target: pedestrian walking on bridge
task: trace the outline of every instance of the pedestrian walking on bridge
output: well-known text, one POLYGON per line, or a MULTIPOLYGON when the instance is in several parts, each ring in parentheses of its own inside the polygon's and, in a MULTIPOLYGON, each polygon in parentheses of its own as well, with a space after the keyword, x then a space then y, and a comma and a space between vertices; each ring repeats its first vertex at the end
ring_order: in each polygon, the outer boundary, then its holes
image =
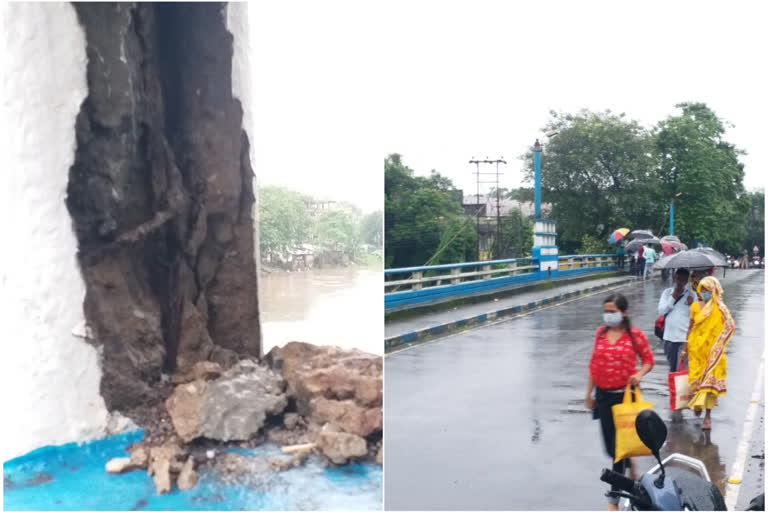
POLYGON ((623 243, 619 243, 618 247, 617 248, 617 265, 618 269, 623 270, 625 265, 625 249, 623 243))
POLYGON ((647 244, 643 252, 643 256, 645 260, 645 266, 643 275, 643 279, 646 279, 649 274, 652 279, 653 277, 653 267, 655 263, 657 256, 655 249, 649 244, 647 244))
MULTIPOLYGON (((654 365, 654 358, 647 339, 641 330, 632 326, 628 313, 628 301, 622 294, 616 293, 606 298, 603 305, 603 324, 596 330, 593 352, 590 360, 585 405, 587 409, 593 410, 593 418, 599 419, 606 452, 613 459, 615 455, 615 427, 611 407, 622 402, 625 389, 628 384, 636 386, 654 365), (637 358, 642 360, 641 369, 637 369, 637 358)), ((613 470, 623 474, 628 469, 633 472, 632 461, 628 458, 613 464, 613 470)), ((618 499, 609 498, 608 510, 618 510, 618 499)))
POLYGON ((727 363, 725 350, 736 328, 735 322, 723 299, 723 290, 721 284, 714 276, 702 277, 697 289, 702 300, 693 303, 690 309, 690 323, 687 335, 687 348, 689 359, 689 382, 694 395, 688 405, 698 417, 703 410, 707 412, 701 427, 704 430, 711 430, 711 412, 718 402, 718 398, 726 393, 726 377, 727 363))
POLYGON ((664 350, 669 366, 669 373, 678 372, 678 366, 687 338, 687 333, 690 322, 690 307, 698 299, 688 284, 690 272, 686 269, 678 269, 675 274, 675 286, 668 288, 662 293, 658 305, 658 315, 665 315, 663 338, 664 344, 664 350))

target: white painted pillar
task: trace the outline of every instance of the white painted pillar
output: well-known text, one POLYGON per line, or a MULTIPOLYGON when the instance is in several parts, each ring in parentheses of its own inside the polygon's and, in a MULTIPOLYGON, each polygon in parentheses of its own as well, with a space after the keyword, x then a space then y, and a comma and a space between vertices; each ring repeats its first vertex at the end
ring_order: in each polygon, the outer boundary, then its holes
POLYGON ((42 446, 94 439, 104 435, 108 416, 99 388, 101 372, 97 350, 72 332, 84 333, 85 319, 83 309, 85 285, 76 260, 77 243, 65 201, 70 167, 74 161, 76 117, 87 94, 85 38, 71 3, 8 3, 2 5, 3 66, 0 123, 6 133, 0 139, 4 162, 0 187, 9 196, 3 200, 3 263, 0 267, 3 321, 1 367, 3 395, 4 439, 0 458, 4 461, 42 446))

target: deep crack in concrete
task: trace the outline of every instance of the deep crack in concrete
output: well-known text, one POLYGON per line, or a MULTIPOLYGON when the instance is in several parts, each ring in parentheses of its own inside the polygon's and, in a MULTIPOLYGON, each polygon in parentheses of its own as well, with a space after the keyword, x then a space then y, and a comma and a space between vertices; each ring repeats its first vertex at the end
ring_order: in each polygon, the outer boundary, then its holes
POLYGON ((253 175, 248 156, 248 137, 242 129, 242 107, 232 95, 231 77, 233 38, 225 27, 225 4, 219 3, 75 3, 75 8, 87 40, 87 77, 89 93, 78 114, 76 159, 70 170, 67 202, 79 243, 78 257, 87 289, 84 311, 96 345, 102 348, 103 376, 100 390, 109 410, 128 409, 156 402, 161 374, 188 368, 197 361, 212 360, 228 366, 241 356, 260 357, 260 344, 252 207, 254 203, 253 175))

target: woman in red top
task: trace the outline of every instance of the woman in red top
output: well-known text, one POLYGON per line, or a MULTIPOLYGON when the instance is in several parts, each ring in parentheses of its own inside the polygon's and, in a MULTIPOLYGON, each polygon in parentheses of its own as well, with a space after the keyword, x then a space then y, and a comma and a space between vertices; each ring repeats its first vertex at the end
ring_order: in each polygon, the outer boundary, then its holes
MULTIPOLYGON (((627 314, 628 301, 622 294, 615 293, 606 298, 604 302, 603 325, 596 332, 593 352, 589 365, 589 373, 585 403, 586 407, 593 410, 596 417, 600 419, 601 428, 607 453, 613 459, 615 455, 615 427, 611 407, 622 402, 623 394, 627 384, 638 385, 644 375, 650 371, 654 364, 654 358, 646 337, 641 330, 631 326, 630 318, 627 314), (642 361, 642 366, 639 371, 636 369, 638 356, 642 361), (595 397, 591 397, 594 389, 595 397)), ((613 470, 623 474, 631 465, 630 459, 624 459, 613 465, 613 470)), ((618 499, 610 498, 608 510, 617 510, 618 499)))

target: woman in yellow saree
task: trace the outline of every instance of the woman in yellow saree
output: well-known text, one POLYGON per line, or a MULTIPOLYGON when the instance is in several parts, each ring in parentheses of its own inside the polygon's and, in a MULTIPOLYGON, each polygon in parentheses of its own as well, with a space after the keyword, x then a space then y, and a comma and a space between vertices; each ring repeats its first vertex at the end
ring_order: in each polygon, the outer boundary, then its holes
POLYGON ((698 417, 703 409, 707 412, 702 425, 702 429, 707 430, 711 429, 711 411, 717 404, 717 397, 726 394, 726 363, 725 349, 735 330, 735 323, 722 298, 723 290, 718 280, 711 276, 701 278, 697 291, 702 300, 691 305, 690 312, 691 321, 687 339, 687 350, 689 357, 689 383, 694 394, 688 405, 698 417))

